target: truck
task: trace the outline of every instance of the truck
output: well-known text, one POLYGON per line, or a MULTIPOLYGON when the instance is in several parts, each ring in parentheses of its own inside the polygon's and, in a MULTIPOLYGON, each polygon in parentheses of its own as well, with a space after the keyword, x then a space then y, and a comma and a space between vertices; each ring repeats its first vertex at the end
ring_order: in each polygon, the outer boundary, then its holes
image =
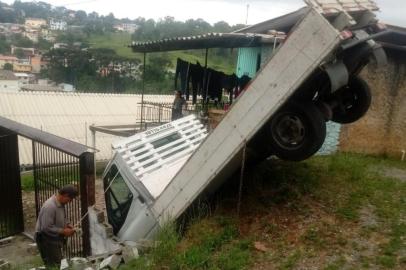
POLYGON ((374 57, 378 63, 385 63, 385 55, 382 48, 372 39, 387 32, 378 22, 374 14, 378 8, 372 0, 306 0, 308 6, 302 18, 292 26, 286 39, 269 61, 258 73, 214 130, 209 133, 196 117, 191 115, 121 140, 113 144, 114 156, 107 166, 103 175, 107 215, 115 235, 123 241, 140 241, 144 239, 152 239, 163 225, 180 217, 191 204, 204 194, 215 191, 226 179, 240 167, 247 148, 252 149, 260 159, 273 155, 286 160, 300 161, 313 155, 320 147, 326 137, 326 121, 331 120, 340 123, 350 123, 356 121, 365 114, 371 104, 371 94, 368 84, 358 76, 363 67, 374 57))

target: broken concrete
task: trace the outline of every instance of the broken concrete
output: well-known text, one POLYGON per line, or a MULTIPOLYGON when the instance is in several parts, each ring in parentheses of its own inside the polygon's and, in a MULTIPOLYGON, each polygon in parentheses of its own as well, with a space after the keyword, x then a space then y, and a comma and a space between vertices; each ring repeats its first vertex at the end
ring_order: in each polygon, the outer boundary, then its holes
POLYGON ((0 242, 0 246, 2 246, 7 245, 11 243, 13 239, 13 237, 6 237, 8 238, 1 239, 0 242))
POLYGON ((122 254, 122 258, 123 256, 124 263, 128 263, 133 260, 139 258, 139 254, 138 250, 137 245, 135 242, 129 241, 127 241, 123 243, 122 254))
POLYGON ((117 269, 120 264, 121 263, 122 257, 118 255, 113 255, 109 257, 102 261, 99 267, 100 270, 103 269, 117 269))
POLYGON ((118 242, 113 239, 113 228, 106 222, 104 218, 104 212, 94 207, 89 207, 88 212, 89 210, 89 216, 90 239, 91 243, 92 255, 97 255, 109 253, 113 252, 117 250, 120 250, 120 246, 118 242), (98 221, 103 221, 102 223, 98 221))

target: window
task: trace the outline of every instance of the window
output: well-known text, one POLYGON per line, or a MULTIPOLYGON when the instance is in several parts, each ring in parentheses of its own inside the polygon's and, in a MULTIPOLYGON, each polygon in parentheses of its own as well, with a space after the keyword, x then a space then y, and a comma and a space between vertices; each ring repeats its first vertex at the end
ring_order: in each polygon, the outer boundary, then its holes
POLYGON ((167 136, 163 138, 161 138, 151 143, 155 149, 170 143, 177 140, 181 138, 181 135, 178 133, 174 133, 172 134, 167 136))
POLYGON ((127 216, 133 199, 133 195, 124 180, 117 167, 113 164, 104 179, 104 183, 105 189, 108 189, 105 195, 106 199, 106 203, 108 219, 113 228, 114 233, 117 234, 123 225, 127 216))

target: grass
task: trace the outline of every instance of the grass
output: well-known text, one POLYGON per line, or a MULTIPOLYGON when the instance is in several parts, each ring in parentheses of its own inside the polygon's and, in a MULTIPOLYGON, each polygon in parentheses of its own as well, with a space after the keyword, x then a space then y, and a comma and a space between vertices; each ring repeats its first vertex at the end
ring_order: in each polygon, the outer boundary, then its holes
POLYGON ((187 232, 186 236, 182 239, 176 230, 176 226, 172 224, 163 229, 157 238, 159 245, 147 254, 120 269, 231 269, 246 269, 250 262, 250 248, 251 244, 249 240, 240 239, 235 220, 229 218, 217 217, 213 217, 209 219, 203 219, 196 223, 191 225, 187 232))
POLYGON ((27 191, 34 191, 35 187, 34 182, 34 177, 32 172, 28 172, 21 174, 21 184, 22 190, 27 191))
MULTIPOLYGON (((131 35, 126 33, 109 33, 102 35, 91 35, 88 40, 88 42, 91 48, 106 48, 113 49, 119 56, 131 59, 137 59, 142 62, 143 56, 141 53, 133 53, 131 49, 127 47, 131 42, 131 35)), ((209 50, 208 57, 208 67, 230 74, 234 73, 236 68, 237 54, 235 50, 227 52, 227 56, 216 56, 216 50, 209 50)), ((166 54, 172 62, 172 66, 175 70, 176 64, 176 59, 179 58, 192 63, 199 61, 201 65, 204 65, 205 57, 205 50, 190 50, 188 51, 174 51, 163 53, 161 54, 166 54)))
POLYGON ((218 202, 213 214, 194 221, 187 229, 185 234, 181 236, 173 225, 157 238, 160 245, 123 269, 258 269, 303 269, 310 268, 331 270, 338 269, 404 269, 406 265, 406 198, 406 182, 380 173, 382 168, 388 170, 395 168, 406 171, 405 163, 383 158, 351 154, 338 154, 330 157, 315 157, 300 163, 283 162, 278 160, 267 161, 254 168, 249 169, 245 177, 241 217, 236 217, 237 196, 239 175, 235 175, 218 193, 216 197, 218 202), (269 250, 264 252, 254 249, 254 241, 262 242, 269 250))

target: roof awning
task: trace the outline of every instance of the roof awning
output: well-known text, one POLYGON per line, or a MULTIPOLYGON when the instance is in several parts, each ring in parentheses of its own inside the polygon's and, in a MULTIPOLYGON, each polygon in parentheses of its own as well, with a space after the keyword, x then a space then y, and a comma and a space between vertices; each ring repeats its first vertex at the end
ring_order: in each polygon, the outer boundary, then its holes
POLYGON ((277 43, 284 39, 285 35, 279 33, 273 34, 269 34, 237 33, 208 33, 208 34, 186 37, 178 37, 159 40, 155 41, 139 42, 133 42, 130 46, 134 52, 148 53, 149 52, 157 52, 181 50, 199 49, 216 48, 231 48, 254 47, 258 47, 264 44, 272 44, 277 43))

